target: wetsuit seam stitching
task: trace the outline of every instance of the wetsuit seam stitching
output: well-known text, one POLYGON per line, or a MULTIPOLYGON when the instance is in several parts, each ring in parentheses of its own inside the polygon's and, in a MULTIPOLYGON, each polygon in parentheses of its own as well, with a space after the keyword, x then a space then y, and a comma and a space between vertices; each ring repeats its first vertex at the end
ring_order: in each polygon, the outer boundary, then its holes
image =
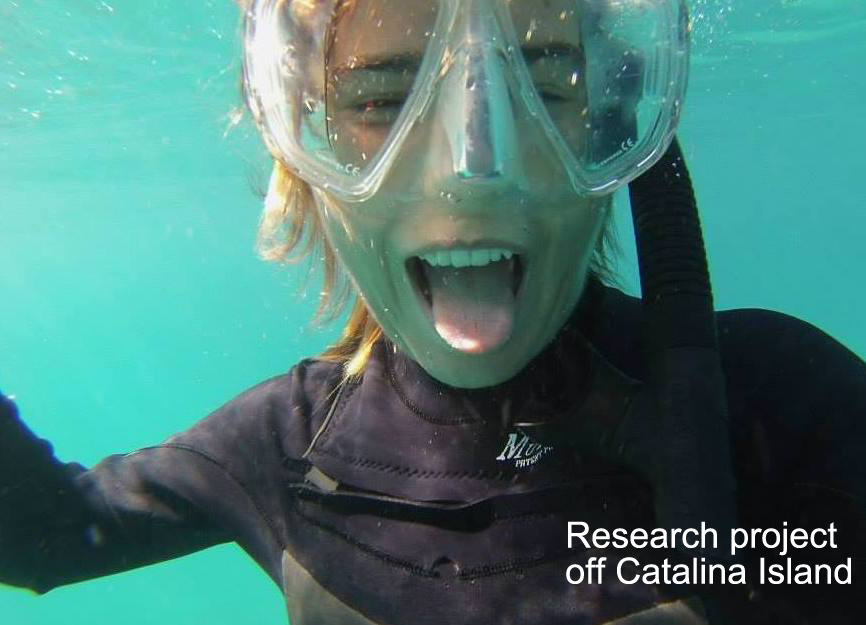
MULTIPOLYGON (((349 534, 331 525, 306 514, 295 504, 295 511, 300 517, 312 525, 337 537, 363 552, 388 565, 399 567, 421 577, 437 579, 442 577, 439 572, 397 557, 354 538, 349 534)), ((523 570, 548 563, 568 555, 569 551, 565 549, 559 549, 541 556, 522 558, 514 558, 498 563, 470 568, 457 574, 457 578, 463 581, 501 575, 517 570, 523 570)))
POLYGON ((377 471, 395 473, 401 476, 422 479, 441 479, 448 478, 503 481, 509 480, 513 477, 501 471, 494 473, 481 469, 472 471, 437 471, 418 469, 393 465, 376 460, 342 455, 327 449, 320 448, 315 451, 360 468, 372 469, 377 471))
POLYGON ((286 547, 285 543, 280 539, 275 525, 270 517, 265 511, 244 483, 237 477, 221 462, 214 457, 207 453, 194 447, 175 443, 166 443, 161 445, 143 448, 134 453, 158 449, 173 449, 187 452, 200 457, 211 463, 219 469, 243 492, 266 525, 271 533, 272 537, 283 551, 286 547))
POLYGON ((312 525, 341 539, 363 552, 389 565, 395 566, 406 570, 413 574, 429 578, 436 578, 441 577, 439 573, 403 559, 394 556, 355 539, 350 535, 329 524, 314 518, 301 510, 300 506, 295 503, 294 508, 297 514, 303 519, 312 525))
POLYGON ((486 577, 492 577, 508 573, 517 570, 523 570, 542 565, 563 557, 569 553, 568 550, 561 549, 552 553, 542 556, 531 558, 516 558, 495 564, 476 567, 458 573, 458 578, 465 581, 486 577))
POLYGON ((385 353, 385 366, 388 380, 390 385, 401 401, 411 412, 420 418, 430 423, 438 425, 462 425, 467 424, 476 423, 479 421, 461 410, 462 416, 450 418, 436 417, 427 414, 413 401, 408 396, 404 391, 396 377, 390 352, 386 348, 385 353))

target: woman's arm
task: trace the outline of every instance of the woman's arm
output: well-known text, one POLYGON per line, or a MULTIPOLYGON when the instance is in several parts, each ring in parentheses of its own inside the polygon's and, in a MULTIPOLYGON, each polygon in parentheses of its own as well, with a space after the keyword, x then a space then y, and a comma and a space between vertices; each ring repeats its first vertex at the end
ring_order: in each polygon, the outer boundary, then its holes
POLYGON ((174 471, 184 471, 184 455, 177 450, 155 448, 126 455, 111 456, 89 471, 77 464, 64 464, 57 460, 49 443, 36 437, 19 418, 14 404, 0 394, 0 582, 28 588, 43 593, 57 586, 136 567, 175 557, 225 541, 230 538, 224 531, 212 525, 194 504, 149 476, 174 463, 174 471))

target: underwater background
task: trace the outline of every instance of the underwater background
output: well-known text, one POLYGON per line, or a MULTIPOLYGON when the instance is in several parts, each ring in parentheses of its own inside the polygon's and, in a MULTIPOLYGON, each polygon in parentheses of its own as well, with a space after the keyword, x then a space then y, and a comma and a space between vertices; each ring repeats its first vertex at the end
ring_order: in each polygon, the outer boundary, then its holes
MULTIPOLYGON (((268 179, 267 159, 247 116, 240 117, 239 14, 232 0, 0 0, 0 390, 15 396, 29 427, 52 442, 60 459, 91 465, 110 454, 154 444, 195 422, 244 389, 321 350, 337 334, 338 326, 312 327, 319 287, 305 265, 275 268, 257 259, 253 249, 262 192, 268 179)), ((866 176, 866 4, 863 0, 704 0, 690 2, 694 21, 692 73, 681 136, 700 202, 718 308, 759 307, 784 311, 816 324, 863 357, 866 353, 866 202, 861 184, 866 176)), ((0 586, 0 623, 19 625, 265 624, 286 622, 281 595, 273 584, 239 548, 230 544, 170 562, 55 590, 38 599, 29 592, 0 586)), ((617 212, 622 248, 619 275, 626 291, 638 293, 627 201, 621 195, 617 212)))

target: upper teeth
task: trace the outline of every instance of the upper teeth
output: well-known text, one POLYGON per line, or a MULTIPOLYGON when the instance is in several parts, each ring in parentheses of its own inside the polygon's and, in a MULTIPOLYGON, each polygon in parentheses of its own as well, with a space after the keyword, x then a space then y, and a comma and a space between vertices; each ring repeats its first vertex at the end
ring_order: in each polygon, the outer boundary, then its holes
POLYGON ((460 249, 442 250, 421 255, 420 258, 432 266, 454 267, 481 266, 504 259, 508 260, 512 258, 514 252, 501 248, 485 248, 483 249, 460 249))

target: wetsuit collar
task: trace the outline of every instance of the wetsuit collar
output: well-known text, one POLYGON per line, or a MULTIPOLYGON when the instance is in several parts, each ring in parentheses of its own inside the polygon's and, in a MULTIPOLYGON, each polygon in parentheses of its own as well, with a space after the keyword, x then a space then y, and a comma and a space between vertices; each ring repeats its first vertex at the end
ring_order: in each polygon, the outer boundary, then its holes
POLYGON ((343 386, 328 418, 305 457, 337 485, 422 501, 472 501, 499 494, 507 494, 555 487, 571 480, 575 474, 573 452, 566 446, 539 444, 514 427, 513 423, 528 416, 564 416, 584 393, 585 371, 578 346, 580 331, 593 321, 603 289, 599 284, 589 288, 574 315, 547 349, 509 383, 487 389, 469 391, 443 386, 385 340, 376 346, 361 381, 343 386))

